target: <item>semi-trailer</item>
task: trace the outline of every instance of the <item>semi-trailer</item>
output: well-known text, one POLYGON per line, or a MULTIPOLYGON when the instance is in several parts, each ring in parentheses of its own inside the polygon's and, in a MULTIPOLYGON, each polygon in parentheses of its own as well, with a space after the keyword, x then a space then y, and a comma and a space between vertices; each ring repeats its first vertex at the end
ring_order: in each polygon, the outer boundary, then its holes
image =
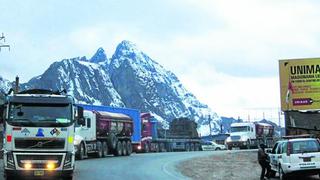
POLYGON ((266 123, 248 122, 245 122, 241 123, 232 123, 231 126, 231 131, 230 135, 226 140, 226 145, 229 150, 233 148, 245 148, 249 149, 254 147, 258 147, 259 144, 263 143, 270 147, 273 145, 274 139, 274 127, 271 125, 266 123))
POLYGON ((159 152, 182 151, 196 151, 200 150, 200 146, 201 140, 198 134, 197 129, 197 124, 193 121, 187 118, 177 118, 172 120, 169 124, 169 130, 158 128, 159 123, 154 118, 150 113, 142 113, 140 117, 141 123, 136 125, 141 125, 141 140, 139 144, 132 147, 135 152, 159 152))
POLYGON ((139 116, 136 117, 135 114, 139 115, 139 112, 139 111, 131 109, 110 107, 105 106, 86 105, 80 104, 78 105, 84 108, 84 118, 85 120, 83 124, 78 124, 76 127, 76 132, 74 144, 77 158, 82 159, 88 157, 88 155, 93 155, 97 157, 104 157, 109 154, 112 154, 116 156, 123 156, 132 154, 132 144, 134 139, 133 132, 134 126, 133 122, 135 117, 139 121, 139 116))

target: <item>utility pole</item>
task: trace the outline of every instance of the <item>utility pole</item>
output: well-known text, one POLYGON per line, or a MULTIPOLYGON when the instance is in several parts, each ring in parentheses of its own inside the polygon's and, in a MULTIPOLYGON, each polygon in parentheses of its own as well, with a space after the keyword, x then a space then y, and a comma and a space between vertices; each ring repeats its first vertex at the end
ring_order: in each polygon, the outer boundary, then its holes
POLYGON ((209 127, 210 137, 212 135, 212 131, 211 122, 211 116, 209 114, 208 116, 209 127))
POLYGON ((0 43, 0 50, 1 52, 1 48, 8 48, 10 52, 10 45, 6 44, 2 44, 5 43, 5 37, 3 32, 2 35, 0 37, 0 41, 3 41, 3 43, 0 43))

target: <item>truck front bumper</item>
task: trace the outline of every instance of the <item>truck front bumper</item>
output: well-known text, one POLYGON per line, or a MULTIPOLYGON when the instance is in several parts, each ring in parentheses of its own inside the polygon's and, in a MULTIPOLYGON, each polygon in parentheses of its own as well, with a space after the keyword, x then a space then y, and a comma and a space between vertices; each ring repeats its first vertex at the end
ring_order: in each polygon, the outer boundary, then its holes
POLYGON ((247 146, 247 142, 245 141, 230 141, 232 142, 227 142, 227 146, 228 148, 239 147, 239 148, 242 147, 246 147, 247 146))
POLYGON ((72 170, 62 170, 58 171, 54 170, 55 171, 43 170, 11 170, 5 169, 4 174, 5 177, 14 177, 27 179, 42 178, 40 179, 47 178, 57 178, 72 177, 74 171, 72 170))

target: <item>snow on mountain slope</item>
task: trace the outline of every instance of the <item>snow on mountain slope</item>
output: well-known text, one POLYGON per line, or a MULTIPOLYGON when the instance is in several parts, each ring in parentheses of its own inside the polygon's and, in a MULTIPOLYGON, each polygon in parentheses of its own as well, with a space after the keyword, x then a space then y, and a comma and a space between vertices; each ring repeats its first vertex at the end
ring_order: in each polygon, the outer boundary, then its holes
POLYGON ((8 92, 12 86, 11 82, 7 80, 0 76, 0 92, 1 94, 8 93, 8 92))
POLYGON ((118 46, 108 66, 109 71, 111 75, 111 79, 118 93, 119 93, 127 107, 137 108, 143 111, 150 111, 169 122, 176 117, 188 117, 197 121, 202 127, 201 134, 209 134, 209 127, 207 117, 211 114, 213 132, 217 132, 219 128, 218 122, 220 119, 208 106, 198 101, 194 95, 185 89, 185 88, 174 74, 167 70, 144 53, 138 49, 136 45, 128 41, 123 41, 118 46))
MULTIPOLYGON (((206 105, 202 103, 190 92, 184 87, 175 74, 167 70, 140 50, 136 45, 128 41, 122 41, 117 47, 111 59, 108 59, 104 50, 100 47, 93 56, 89 60, 85 57, 68 59, 53 63, 42 75, 33 78, 28 82, 21 85, 21 89, 34 88, 40 88, 56 90, 66 89, 68 93, 74 96, 79 103, 124 107, 138 109, 142 112, 151 112, 157 120, 159 120, 167 128, 169 123, 173 118, 186 117, 196 120, 199 126, 199 134, 204 135, 209 135, 209 125, 208 116, 211 115, 211 125, 213 133, 219 133, 221 118, 206 105)), ((10 85, 9 81, 0 81, 0 89, 2 84, 10 85)), ((10 86, 3 85, 7 91, 10 86)))
POLYGON ((102 66, 98 64, 89 62, 83 61, 79 58, 75 58, 71 59, 66 59, 59 62, 53 63, 43 74, 32 79, 27 83, 23 85, 24 89, 29 88, 49 88, 55 90, 59 90, 66 89, 68 93, 74 96, 78 103, 85 103, 98 105, 105 104, 103 105, 118 106, 123 107, 124 105, 119 94, 115 90, 108 74, 102 66))

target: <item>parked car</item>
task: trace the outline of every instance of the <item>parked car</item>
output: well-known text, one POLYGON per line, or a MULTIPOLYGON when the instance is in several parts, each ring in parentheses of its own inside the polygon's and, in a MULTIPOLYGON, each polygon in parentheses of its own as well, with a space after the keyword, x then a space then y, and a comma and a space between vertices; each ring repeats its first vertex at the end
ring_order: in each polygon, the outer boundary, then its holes
POLYGON ((315 174, 319 175, 320 171, 320 147, 319 140, 315 138, 297 138, 295 139, 286 139, 276 142, 272 150, 268 152, 271 168, 274 173, 272 174, 278 173, 281 180, 282 179, 287 179, 288 175, 298 174, 307 176, 310 175, 315 175, 315 174))
POLYGON ((226 146, 225 145, 217 144, 216 142, 212 141, 204 141, 203 143, 202 141, 201 148, 203 151, 214 150, 226 150, 226 146))

